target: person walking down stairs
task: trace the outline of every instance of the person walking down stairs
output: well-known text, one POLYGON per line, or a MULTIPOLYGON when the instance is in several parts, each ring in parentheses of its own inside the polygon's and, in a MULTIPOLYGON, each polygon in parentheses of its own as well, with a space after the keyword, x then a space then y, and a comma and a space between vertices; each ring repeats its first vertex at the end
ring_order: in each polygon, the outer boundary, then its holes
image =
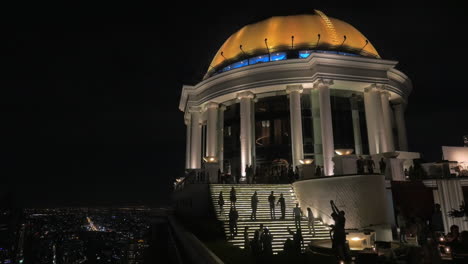
POLYGON ((285 215, 286 207, 285 198, 283 196, 283 192, 282 194, 281 192, 280 197, 278 200, 277 205, 279 204, 281 209, 281 218, 279 218, 283 220, 285 219, 285 215))
POLYGON ((250 218, 252 220, 256 220, 257 210, 257 206, 259 201, 257 195, 257 191, 255 191, 251 198, 251 206, 252 212, 250 218))
POLYGON ((238 232, 237 223, 239 216, 237 210, 233 207, 230 208, 229 217, 230 237, 231 239, 235 237, 233 236, 236 236, 238 232))
POLYGON ((300 229, 301 227, 301 219, 303 215, 303 213, 298 203, 296 203, 296 207, 293 210, 294 220, 296 228, 296 229, 300 229))
POLYGON ((236 193, 236 189, 235 191, 234 187, 232 187, 230 193, 230 204, 231 202, 230 206, 232 207, 233 206, 235 207, 236 205, 235 204, 237 200, 236 193))
POLYGON ((224 200, 222 191, 220 191, 218 199, 218 204, 220 208, 219 214, 221 214, 223 212, 224 200))
POLYGON ((308 224, 309 234, 311 234, 311 228, 313 231, 313 236, 315 236, 315 230, 314 223, 315 219, 312 211, 311 208, 308 207, 307 210, 307 216, 308 220, 307 222, 308 224))
POLYGON ((270 215, 272 220, 276 219, 275 218, 275 199, 276 199, 274 195, 274 191, 271 191, 271 193, 268 198, 268 200, 270 207, 270 215))

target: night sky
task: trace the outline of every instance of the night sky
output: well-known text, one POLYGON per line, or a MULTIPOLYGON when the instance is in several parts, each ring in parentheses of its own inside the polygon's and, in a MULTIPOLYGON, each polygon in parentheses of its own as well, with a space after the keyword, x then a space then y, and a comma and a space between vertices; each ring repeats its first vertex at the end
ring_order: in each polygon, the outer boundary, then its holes
POLYGON ((406 113, 406 120, 410 150, 420 152, 427 161, 441 160, 441 145, 462 146, 462 136, 468 133, 467 43, 465 39, 468 11, 461 8, 403 8, 399 6, 382 8, 332 7, 311 3, 299 6, 244 6, 236 1, 235 8, 221 6, 201 7, 168 7, 164 9, 153 7, 123 8, 119 10, 92 11, 88 8, 40 11, 4 10, 8 15, 3 17, 2 46, 3 76, 1 80, 1 131, 0 192, 13 191, 17 202, 26 206, 117 204, 129 202, 156 205, 168 205, 173 179, 183 174, 185 154, 185 127, 182 113, 178 109, 182 84, 194 85, 201 80, 217 50, 229 36, 244 25, 262 20, 272 16, 311 13, 316 9, 353 25, 369 39, 383 58, 399 61, 397 68, 409 76, 414 86, 406 113))

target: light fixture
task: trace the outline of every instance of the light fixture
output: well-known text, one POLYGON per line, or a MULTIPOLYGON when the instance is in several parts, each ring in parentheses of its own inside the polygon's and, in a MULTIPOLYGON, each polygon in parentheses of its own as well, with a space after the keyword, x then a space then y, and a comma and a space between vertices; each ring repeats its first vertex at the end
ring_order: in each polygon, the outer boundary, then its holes
POLYGON ((353 153, 354 149, 335 149, 335 153, 338 155, 342 156, 343 155, 349 155, 353 153))
POLYGON ((213 156, 208 156, 203 158, 205 162, 210 163, 215 163, 219 160, 215 157, 213 156))
POLYGON ((302 164, 309 165, 313 163, 314 159, 301 159, 298 161, 302 164))

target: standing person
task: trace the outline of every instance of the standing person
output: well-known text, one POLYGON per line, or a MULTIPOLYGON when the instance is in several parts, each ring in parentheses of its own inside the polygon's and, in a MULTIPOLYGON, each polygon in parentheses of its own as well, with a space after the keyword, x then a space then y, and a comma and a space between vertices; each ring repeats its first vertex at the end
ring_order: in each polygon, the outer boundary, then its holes
POLYGON ((309 234, 311 234, 311 228, 313 231, 313 236, 315 236, 315 229, 314 225, 315 219, 312 211, 311 208, 308 207, 307 209, 307 213, 308 223, 309 234))
POLYGON ((345 222, 346 220, 344 211, 340 211, 334 203, 332 199, 330 202, 332 208, 333 214, 332 212, 332 217, 335 222, 335 224, 333 230, 333 242, 334 250, 336 255, 339 260, 344 260, 348 259, 347 252, 346 247, 345 249, 346 243, 345 222))
POLYGON ((235 204, 237 200, 236 193, 236 189, 235 191, 234 187, 232 187, 230 193, 230 202, 231 207, 234 206, 235 208, 235 204))
POLYGON ((246 165, 245 168, 245 172, 244 170, 246 177, 246 182, 249 183, 250 183, 250 172, 249 165, 246 165))
POLYGON ((236 229, 236 220, 235 211, 234 207, 231 206, 230 208, 229 217, 229 223, 230 235, 230 239, 233 239, 237 232, 235 229, 236 229))
POLYGON ((364 161, 362 157, 363 156, 359 156, 359 157, 356 161, 357 169, 357 173, 360 174, 364 174, 364 161))
POLYGON ((259 230, 255 230, 253 239, 250 242, 250 248, 253 256, 255 260, 257 260, 262 250, 259 230))
POLYGON ((272 235, 267 228, 265 228, 261 238, 263 250, 263 252, 266 257, 270 257, 273 255, 272 248, 272 243, 273 237, 272 235))
POLYGON ((302 229, 298 228, 295 234, 293 231, 291 231, 289 227, 287 227, 287 231, 292 235, 293 235, 293 239, 295 251, 295 252, 298 256, 301 252, 302 251, 302 247, 304 247, 304 241, 301 230, 302 229))
POLYGON ((319 165, 317 165, 315 171, 315 177, 321 177, 321 170, 319 165))
POLYGON ((275 200, 274 191, 271 191, 271 193, 268 198, 268 200, 270 207, 270 213, 271 219, 275 219, 275 200))
POLYGON ((386 164, 383 157, 382 157, 380 161, 379 160, 380 173, 384 175, 385 175, 386 165, 386 164))
POLYGON ((244 231, 244 250, 249 251, 250 251, 250 242, 248 232, 248 226, 245 226, 244 231))
POLYGON ((293 210, 293 212, 295 224, 296 229, 300 229, 301 227, 301 218, 303 214, 303 213, 297 202, 296 204, 296 206, 293 210))
POLYGON ((264 228, 263 224, 262 222, 259 226, 259 230, 258 228, 257 230, 259 234, 259 238, 260 240, 263 234, 264 230, 264 228))
POLYGON ((224 200, 222 191, 220 191, 218 199, 218 204, 220 208, 219 214, 221 214, 223 210, 224 202, 224 200))
POLYGON ((258 203, 259 201, 257 195, 257 191, 255 191, 253 195, 251 197, 251 204, 252 212, 250 218, 251 219, 256 220, 257 208, 258 203))
POLYGON ((397 224, 400 230, 399 239, 400 243, 408 243, 406 239, 406 226, 407 228, 406 218, 404 214, 400 209, 397 216, 397 224))
POLYGON ((281 192, 280 197, 278 200, 277 205, 280 204, 281 212, 281 218, 279 218, 285 220, 285 213, 286 209, 285 198, 284 198, 282 193, 281 192))
POLYGON ((367 160, 367 166, 368 172, 369 174, 373 174, 374 172, 375 163, 374 162, 371 156, 369 156, 367 160))

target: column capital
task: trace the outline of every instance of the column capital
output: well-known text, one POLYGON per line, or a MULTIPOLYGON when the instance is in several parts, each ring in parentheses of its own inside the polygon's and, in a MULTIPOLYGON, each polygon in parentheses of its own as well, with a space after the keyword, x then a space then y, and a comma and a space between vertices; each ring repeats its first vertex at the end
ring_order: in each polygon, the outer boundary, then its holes
POLYGON ((381 91, 384 90, 385 85, 384 84, 380 84, 374 83, 365 88, 364 89, 365 92, 369 92, 373 90, 381 91))
POLYGON ((189 113, 200 113, 202 109, 201 108, 200 106, 190 106, 188 110, 189 113))
POLYGON ((184 118, 184 121, 185 125, 190 125, 191 121, 190 114, 189 116, 184 118))
POLYGON ((326 87, 333 85, 334 83, 332 79, 328 79, 318 78, 313 84, 313 88, 316 89, 324 86, 328 86, 326 87))
POLYGON ((390 99, 391 95, 390 92, 389 92, 386 90, 382 90, 381 92, 381 96, 383 97, 387 97, 385 98, 390 99))
POLYGON ((222 104, 219 104, 219 110, 224 111, 227 109, 226 105, 222 104))
POLYGON ((255 94, 249 91, 243 91, 245 92, 241 92, 237 94, 237 99, 241 99, 246 98, 253 99, 255 96, 255 94))
POLYGON ((216 110, 219 106, 219 104, 214 102, 207 102, 209 103, 205 104, 205 111, 210 108, 215 108, 216 110))
POLYGON ((302 85, 289 85, 286 87, 286 91, 288 94, 293 92, 297 92, 301 93, 303 92, 303 88, 302 85))

